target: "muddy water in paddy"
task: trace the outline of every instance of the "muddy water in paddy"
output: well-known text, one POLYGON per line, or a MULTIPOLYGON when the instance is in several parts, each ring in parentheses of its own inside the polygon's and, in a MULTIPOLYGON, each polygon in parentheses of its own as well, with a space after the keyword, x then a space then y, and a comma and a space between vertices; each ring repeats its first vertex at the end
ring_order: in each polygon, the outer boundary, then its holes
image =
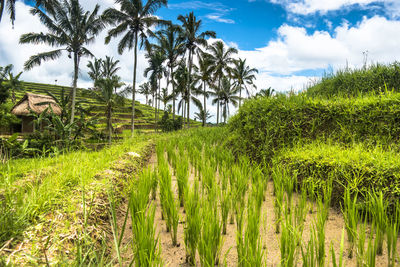
MULTIPOLYGON (((159 241, 161 248, 161 255, 164 266, 191 266, 186 263, 184 237, 185 214, 183 208, 180 208, 180 221, 178 227, 178 246, 172 246, 171 235, 166 229, 166 222, 161 217, 161 209, 159 195, 159 191, 155 202, 156 208, 155 221, 156 231, 159 235, 159 241)), ((266 196, 262 206, 260 222, 261 227, 260 232, 262 239, 264 255, 264 264, 267 266, 280 266, 280 234, 275 233, 273 184, 269 181, 265 194, 266 196)), ((341 213, 331 208, 326 226, 325 238, 326 252, 325 266, 332 266, 330 249, 332 244, 338 260, 341 237, 344 225, 343 217, 341 213)), ((223 236, 223 244, 220 255, 220 265, 237 266, 236 228, 236 224, 229 224, 228 218, 227 234, 223 236)), ((303 236, 303 241, 306 245, 310 237, 310 230, 316 215, 317 208, 314 203, 309 202, 309 207, 314 212, 308 212, 305 221, 303 236)), ((347 250, 348 246, 346 232, 343 261, 344 266, 356 266, 356 261, 355 252, 352 259, 348 258, 347 250)), ((383 255, 376 257, 376 266, 387 266, 387 257, 386 244, 384 244, 383 255)), ((132 256, 127 245, 122 253, 126 263, 130 262, 132 256)), ((175 198, 178 199, 178 189, 176 177, 172 175, 172 186, 175 193, 175 198)), ((128 231, 125 235, 123 244, 128 244, 131 239, 129 231, 130 227, 129 222, 127 227, 128 231)), ((196 178, 192 167, 189 178, 189 185, 191 186, 196 178)), ((150 164, 154 169, 157 164, 157 158, 154 153, 150 160, 150 164)), ((298 248, 297 255, 297 266, 302 266, 300 248, 298 248)), ((196 261, 196 265, 200 266, 199 258, 197 254, 196 261)), ((293 203, 297 202, 296 193, 293 198, 293 203)), ((171 175, 174 172, 170 166, 171 175)), ((400 252, 400 248, 398 247, 398 256, 400 252)), ((366 233, 369 234, 369 228, 366 233)))

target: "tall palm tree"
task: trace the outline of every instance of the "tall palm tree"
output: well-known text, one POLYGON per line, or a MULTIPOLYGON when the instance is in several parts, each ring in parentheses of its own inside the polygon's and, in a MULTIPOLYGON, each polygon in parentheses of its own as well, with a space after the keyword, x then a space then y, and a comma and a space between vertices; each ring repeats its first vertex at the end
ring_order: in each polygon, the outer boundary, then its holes
POLYGON ((113 57, 105 56, 107 57, 103 60, 102 61, 102 66, 103 74, 105 78, 110 79, 114 76, 115 76, 118 70, 120 70, 120 66, 119 68, 118 65, 120 61, 118 60, 114 60, 113 57))
POLYGON ((112 133, 112 116, 113 108, 118 100, 119 100, 117 94, 113 94, 117 87, 118 88, 124 85, 124 84, 120 82, 120 78, 117 76, 113 76, 112 78, 108 78, 104 77, 99 79, 96 83, 96 87, 100 88, 100 92, 92 91, 93 96, 99 101, 103 102, 105 105, 105 114, 107 119, 107 123, 108 137, 109 143, 111 143, 112 133))
POLYGON ((258 70, 254 68, 251 69, 247 64, 246 66, 246 60, 239 59, 234 61, 234 67, 232 70, 232 76, 234 80, 235 78, 235 83, 239 88, 239 108, 241 105, 241 101, 242 97, 241 96, 243 86, 248 96, 250 95, 247 85, 253 86, 255 87, 254 83, 253 82, 256 78, 255 74, 258 73, 258 70))
MULTIPOLYGON (((226 48, 222 41, 217 41, 207 48, 210 53, 210 58, 213 69, 214 74, 217 81, 217 86, 218 90, 216 91, 221 91, 221 80, 225 75, 226 73, 229 74, 231 73, 230 66, 235 60, 231 56, 237 53, 237 49, 230 47, 226 48)), ((220 104, 218 99, 217 104, 217 126, 219 123, 219 112, 220 104)))
MULTIPOLYGON (((207 85, 210 85, 212 81, 212 75, 213 71, 212 62, 209 55, 205 53, 199 53, 198 56, 198 60, 197 79, 201 80, 203 88, 203 108, 205 112, 204 114, 207 113, 207 109, 206 102, 210 92, 207 91, 207 85)), ((202 116, 202 120, 203 126, 204 127, 208 118, 207 116, 202 116)))
POLYGON ((149 105, 149 103, 148 98, 150 94, 151 96, 152 92, 151 84, 150 82, 146 82, 142 84, 139 87, 138 93, 145 95, 146 100, 145 100, 147 105, 149 105))
POLYGON ((100 79, 103 75, 103 71, 102 64, 103 60, 101 59, 94 58, 94 61, 89 61, 87 65, 87 66, 89 69, 88 75, 94 82, 94 86, 95 88, 96 81, 100 79))
POLYGON ((105 40, 106 44, 110 43, 111 38, 115 38, 124 34, 118 45, 118 50, 119 54, 123 53, 125 49, 134 49, 134 66, 133 73, 132 96, 132 109, 131 128, 132 136, 134 132, 135 100, 136 88, 136 76, 137 64, 138 44, 140 39, 142 45, 147 39, 151 32, 150 28, 162 24, 166 24, 166 22, 153 15, 158 9, 167 4, 167 0, 149 0, 144 4, 142 0, 116 0, 115 3, 119 5, 119 9, 113 8, 106 9, 103 15, 106 22, 115 26, 115 27, 108 32, 108 35, 105 40))
POLYGON ((73 85, 71 102, 71 124, 74 120, 77 82, 79 73, 79 64, 82 57, 86 56, 93 57, 93 54, 84 46, 94 42, 95 38, 105 27, 102 19, 97 14, 99 10, 100 6, 97 4, 92 12, 84 11, 78 0, 64 0, 61 5, 54 5, 54 12, 47 13, 38 7, 32 8, 31 13, 38 16, 40 20, 48 29, 49 33, 28 33, 21 36, 20 43, 24 44, 29 43, 37 44, 44 43, 58 49, 31 56, 24 66, 26 70, 30 70, 35 66, 40 65, 43 61, 54 60, 60 57, 63 51, 67 51, 73 59, 74 65, 73 85))
POLYGON ((229 116, 230 112, 229 108, 229 104, 231 104, 237 108, 239 97, 236 95, 240 89, 239 88, 239 87, 231 83, 230 79, 226 78, 228 77, 223 77, 221 81, 221 86, 219 92, 218 90, 217 98, 212 102, 219 102, 220 104, 223 109, 221 113, 223 114, 221 114, 224 119, 224 123, 226 123, 226 118, 229 116))
POLYGON ((13 67, 12 65, 8 65, 10 66, 6 67, 6 71, 3 76, 4 76, 4 85, 11 93, 11 99, 13 104, 17 103, 16 102, 16 97, 15 93, 16 91, 20 91, 24 88, 23 87, 22 81, 19 80, 23 72, 21 72, 16 75, 15 75, 12 73, 13 67))
MULTIPOLYGON (((193 61, 193 57, 200 46, 207 46, 207 42, 206 38, 211 37, 216 38, 216 33, 212 31, 199 32, 202 25, 202 21, 197 19, 193 12, 192 12, 186 16, 178 15, 178 20, 182 23, 183 35, 185 39, 185 45, 188 52, 188 82, 187 84, 188 88, 187 92, 190 100, 190 93, 191 95, 190 89, 192 77, 191 77, 193 61)), ((188 101, 187 106, 187 127, 189 127, 190 104, 188 101)))
MULTIPOLYGON (((10 20, 11 20, 13 27, 16 17, 16 7, 15 9, 16 0, 0 0, 0 21, 1 23, 2 16, 5 9, 6 7, 10 16, 10 20)), ((59 5, 59 4, 57 0, 35 0, 37 1, 32 1, 35 3, 36 7, 39 7, 48 11, 49 12, 53 12, 54 10, 55 5, 59 5)))
POLYGON ((177 66, 178 57, 184 53, 185 45, 183 42, 184 40, 182 34, 182 30, 179 26, 175 25, 171 25, 166 29, 164 29, 158 32, 157 37, 159 44, 155 46, 157 46, 165 53, 167 60, 167 66, 169 71, 167 81, 167 89, 170 83, 172 84, 172 95, 173 105, 172 110, 173 116, 173 120, 175 120, 175 103, 176 99, 175 92, 175 83, 172 81, 173 79, 174 68, 177 66))
POLYGON ((155 111, 155 118, 156 128, 157 130, 157 125, 160 106, 161 78, 168 72, 163 64, 166 59, 165 55, 162 50, 158 49, 152 45, 147 45, 147 53, 145 57, 148 59, 148 66, 143 73, 146 78, 150 72, 150 80, 154 81, 158 84, 157 89, 155 93, 156 98, 155 102, 156 106, 155 111), (158 101, 158 108, 157 105, 157 99, 158 101))

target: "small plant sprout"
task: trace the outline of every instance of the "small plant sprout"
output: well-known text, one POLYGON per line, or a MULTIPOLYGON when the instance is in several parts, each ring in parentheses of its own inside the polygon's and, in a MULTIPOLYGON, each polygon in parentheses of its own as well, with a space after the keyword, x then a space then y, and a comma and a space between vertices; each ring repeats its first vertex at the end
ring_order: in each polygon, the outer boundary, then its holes
POLYGON ((184 230, 184 240, 186 248, 186 260, 190 265, 195 265, 195 260, 197 247, 199 240, 201 229, 201 220, 202 222, 200 211, 200 200, 198 191, 199 189, 198 182, 195 180, 193 189, 188 189, 185 195, 185 202, 184 202, 186 214, 186 226, 184 230))
POLYGON ((378 255, 382 255, 383 251, 383 245, 387 224, 387 212, 388 204, 384 199, 382 191, 370 193, 369 204, 369 212, 372 218, 371 218, 376 227, 376 234, 375 238, 377 243, 376 251, 378 255))
POLYGON ((347 238, 349 243, 349 253, 348 257, 351 258, 353 257, 353 250, 356 239, 357 233, 357 227, 359 220, 359 214, 357 206, 357 193, 355 193, 353 197, 349 188, 346 188, 344 192, 344 208, 342 208, 347 234, 347 238))
POLYGON ((221 189, 220 198, 221 213, 222 223, 222 232, 225 236, 227 231, 227 226, 228 218, 231 206, 231 191, 227 189, 223 190, 224 189, 221 189))

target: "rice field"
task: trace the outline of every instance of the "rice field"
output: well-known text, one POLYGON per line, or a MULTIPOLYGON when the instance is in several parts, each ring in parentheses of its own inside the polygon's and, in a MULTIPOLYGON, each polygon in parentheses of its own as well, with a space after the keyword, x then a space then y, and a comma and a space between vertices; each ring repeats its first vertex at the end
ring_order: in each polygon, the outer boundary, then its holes
MULTIPOLYGON (((370 192, 367 200, 362 202, 349 188, 345 188, 340 208, 331 208, 333 177, 317 191, 313 184, 299 184, 296 176, 283 166, 276 165, 272 167, 255 163, 245 156, 236 156, 222 144, 227 137, 226 129, 197 129, 179 132, 157 142, 156 151, 148 168, 144 170, 133 186, 129 203, 130 219, 128 232, 132 238, 132 250, 123 253, 118 260, 120 265, 151 266, 354 266, 398 266, 399 255, 398 236, 400 217, 400 205, 390 206, 384 200, 382 192, 370 192)), ((117 251, 121 248, 117 243, 117 251)))

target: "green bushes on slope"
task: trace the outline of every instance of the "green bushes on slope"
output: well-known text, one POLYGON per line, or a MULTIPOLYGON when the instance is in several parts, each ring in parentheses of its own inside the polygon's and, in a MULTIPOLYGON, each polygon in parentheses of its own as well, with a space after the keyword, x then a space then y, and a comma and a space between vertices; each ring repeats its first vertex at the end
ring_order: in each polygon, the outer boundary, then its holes
POLYGON ((307 90, 307 95, 312 96, 332 97, 333 96, 357 96, 361 94, 380 93, 389 90, 400 91, 400 62, 395 62, 388 65, 377 64, 366 68, 352 70, 350 69, 339 70, 334 74, 323 77, 321 81, 307 90))
POLYGON ((270 161, 275 153, 283 147, 289 147, 301 140, 324 139, 328 138, 345 143, 362 142, 374 145, 375 143, 388 144, 398 141, 400 134, 400 93, 389 93, 384 95, 353 98, 338 98, 331 100, 317 98, 313 99, 308 97, 304 94, 288 97, 282 95, 271 98, 260 98, 246 101, 237 114, 230 120, 229 127, 231 134, 229 143, 236 152, 247 154, 257 161, 265 160, 270 161))
POLYGON ((346 186, 353 193, 357 192, 360 198, 367 199, 369 192, 380 191, 384 193, 386 199, 392 203, 400 198, 400 159, 394 151, 387 150, 385 151, 378 147, 371 149, 367 149, 362 145, 359 144, 346 147, 336 144, 326 144, 319 142, 315 142, 308 144, 299 144, 290 149, 284 149, 274 160, 274 165, 287 170, 296 177, 299 185, 312 185, 315 191, 320 191, 323 185, 332 177, 333 184, 332 205, 339 207, 346 186))

